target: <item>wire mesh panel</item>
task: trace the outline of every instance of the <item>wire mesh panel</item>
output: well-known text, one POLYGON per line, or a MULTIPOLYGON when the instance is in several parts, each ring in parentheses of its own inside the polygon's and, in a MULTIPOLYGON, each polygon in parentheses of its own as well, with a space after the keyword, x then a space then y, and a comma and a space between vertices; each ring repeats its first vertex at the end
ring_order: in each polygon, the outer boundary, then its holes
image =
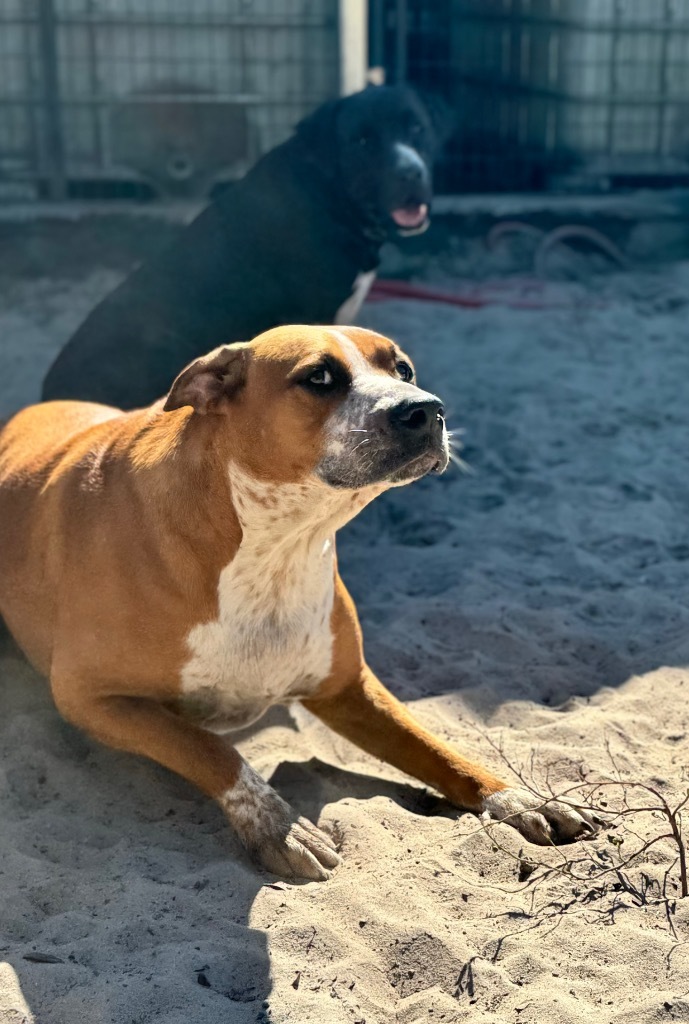
POLYGON ((34 113, 31 107, 31 101, 35 91, 36 59, 36 35, 25 16, 25 6, 22 0, 2 0, 0 8, 0 195, 3 187, 13 176, 22 174, 29 168, 37 164, 39 156, 34 113))
POLYGON ((385 61, 392 78, 403 78, 443 93, 456 113, 458 128, 439 173, 439 183, 445 190, 542 188, 554 184, 594 186, 689 183, 689 0, 372 0, 382 30, 385 61))
POLYGON ((59 192, 61 174, 70 194, 110 192, 118 181, 121 195, 135 190, 171 194, 206 194, 216 181, 240 175, 262 153, 286 137, 301 116, 338 89, 338 0, 0 0, 0 182, 32 180, 59 192))

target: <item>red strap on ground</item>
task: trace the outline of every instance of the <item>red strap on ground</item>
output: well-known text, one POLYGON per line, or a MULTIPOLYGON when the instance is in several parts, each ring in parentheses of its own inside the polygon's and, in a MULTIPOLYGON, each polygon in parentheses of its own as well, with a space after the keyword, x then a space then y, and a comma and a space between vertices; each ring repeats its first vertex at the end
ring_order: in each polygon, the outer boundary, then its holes
POLYGON ((571 308, 571 303, 556 302, 540 299, 530 299, 516 298, 505 295, 496 295, 495 292, 482 294, 478 288, 470 294, 460 294, 396 279, 377 279, 368 293, 368 299, 374 301, 396 298, 443 303, 469 309, 477 309, 492 306, 503 306, 515 309, 530 310, 542 310, 558 308, 571 308))

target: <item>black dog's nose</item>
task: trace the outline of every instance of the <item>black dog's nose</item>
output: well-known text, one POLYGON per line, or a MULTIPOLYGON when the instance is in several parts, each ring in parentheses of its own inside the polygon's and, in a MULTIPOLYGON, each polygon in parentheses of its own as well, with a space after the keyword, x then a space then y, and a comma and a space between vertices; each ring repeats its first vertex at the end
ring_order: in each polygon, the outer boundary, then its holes
POLYGON ((426 174, 423 165, 420 163, 409 162, 400 167, 398 172, 401 179, 412 184, 424 181, 426 180, 426 174))
POLYGON ((419 152, 411 146, 399 142, 395 147, 395 156, 394 163, 396 173, 399 179, 411 184, 423 183, 425 185, 430 185, 430 174, 428 165, 419 152))
POLYGON ((431 398, 419 401, 407 399, 400 403, 391 410, 389 414, 392 425, 406 431, 415 432, 428 431, 437 425, 441 424, 444 412, 441 402, 436 398, 431 398))

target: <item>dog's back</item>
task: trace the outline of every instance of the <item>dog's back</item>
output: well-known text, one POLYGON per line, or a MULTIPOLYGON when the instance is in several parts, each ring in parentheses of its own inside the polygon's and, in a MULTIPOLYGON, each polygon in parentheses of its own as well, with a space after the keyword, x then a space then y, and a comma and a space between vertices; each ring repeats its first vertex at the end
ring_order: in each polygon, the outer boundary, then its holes
MULTIPOLYGON (((340 297, 328 282, 334 260, 320 261, 303 276, 295 269, 304 263, 305 253, 322 254, 328 247, 328 225, 312 209, 313 188, 308 185, 309 167, 298 171, 294 140, 287 141, 191 223, 170 246, 136 270, 93 310, 59 355, 44 380, 42 400, 71 399, 94 401, 129 409, 144 407, 163 395, 174 377, 184 366, 216 345, 242 341, 284 322, 330 322, 340 297)), ((351 272, 344 271, 344 295, 351 272)), ((337 269, 343 257, 337 254, 333 264, 337 269)))
POLYGON ((74 452, 74 439, 121 415, 115 409, 83 403, 61 402, 28 407, 7 422, 0 431, 0 581, 0 614, 31 661, 46 671, 50 661, 50 643, 57 606, 57 548, 62 517, 59 512, 61 482, 56 470, 68 451, 74 452), (34 623, 29 631, 22 628, 28 621, 34 623), (35 501, 40 493, 42 501, 35 501))

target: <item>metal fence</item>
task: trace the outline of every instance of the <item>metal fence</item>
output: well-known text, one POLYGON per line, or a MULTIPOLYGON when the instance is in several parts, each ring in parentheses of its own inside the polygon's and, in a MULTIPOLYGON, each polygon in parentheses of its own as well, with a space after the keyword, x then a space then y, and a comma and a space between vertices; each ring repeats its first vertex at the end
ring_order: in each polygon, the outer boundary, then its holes
POLYGON ((84 195, 208 194, 216 180, 240 175, 259 155, 287 136, 298 119, 339 88, 338 0, 0 0, 0 196, 34 192, 53 196, 84 195))
MULTIPOLYGON (((0 199, 19 195, 84 196, 208 195, 217 183, 242 174, 260 154, 286 137, 301 116, 341 88, 358 41, 356 25, 343 29, 343 12, 365 11, 365 0, 0 0, 0 199)), ((369 0, 369 64, 384 68, 388 81, 407 81, 444 96, 456 117, 456 130, 437 172, 438 192, 513 190, 561 187, 600 188, 689 184, 689 0, 369 0)))
POLYGON ((405 80, 442 93, 455 113, 458 128, 437 174, 441 191, 538 189, 554 187, 603 188, 689 184, 689 0, 371 0, 371 61, 386 67, 388 80, 405 80))

